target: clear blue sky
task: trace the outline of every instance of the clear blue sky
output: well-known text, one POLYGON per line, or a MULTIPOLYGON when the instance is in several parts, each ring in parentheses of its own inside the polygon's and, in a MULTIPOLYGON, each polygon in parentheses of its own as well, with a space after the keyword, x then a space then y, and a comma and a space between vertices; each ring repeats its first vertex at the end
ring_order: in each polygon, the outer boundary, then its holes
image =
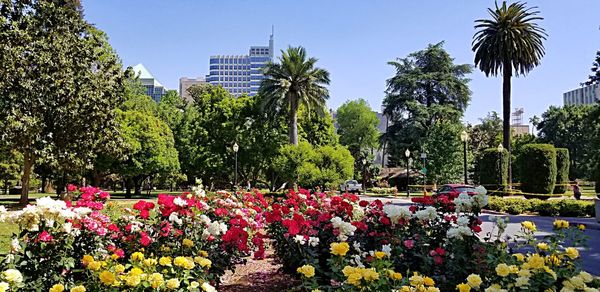
MULTIPOLYGON (((110 42, 126 65, 144 64, 155 77, 169 89, 177 89, 179 77, 204 76, 208 71, 209 56, 219 54, 246 54, 250 45, 267 45, 272 23, 275 27, 275 45, 277 52, 289 45, 306 47, 309 54, 319 59, 318 65, 327 69, 331 74, 329 107, 335 109, 348 99, 365 98, 375 110, 379 110, 384 97, 385 81, 395 73, 386 62, 424 48, 430 43, 445 41, 445 47, 458 63, 474 63, 470 47, 475 19, 487 17, 486 8, 494 5, 494 1, 383 1, 317 0, 289 1, 273 0, 269 1, 181 0, 83 0, 86 18, 108 34, 110 42)), ((600 49, 600 1, 592 0, 572 1, 527 1, 530 6, 538 6, 545 20, 540 23, 550 36, 545 44, 546 54, 540 66, 527 76, 513 80, 513 107, 524 107, 526 120, 534 114, 539 115, 551 105, 562 105, 562 92, 576 88, 587 78, 596 51, 600 49)), ((475 69, 470 85, 473 95, 465 117, 466 121, 475 122, 489 111, 501 111, 501 79, 487 78, 475 69)))

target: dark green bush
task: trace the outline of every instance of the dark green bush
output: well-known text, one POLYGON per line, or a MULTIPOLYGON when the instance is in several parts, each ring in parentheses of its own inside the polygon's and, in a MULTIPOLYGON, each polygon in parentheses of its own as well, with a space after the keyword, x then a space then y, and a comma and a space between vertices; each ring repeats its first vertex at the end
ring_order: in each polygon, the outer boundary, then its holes
POLYGON ((536 212, 541 216, 579 217, 590 217, 595 216, 594 202, 586 201, 568 199, 560 200, 550 200, 544 201, 536 199, 506 198, 490 197, 489 203, 486 209, 503 212, 515 215, 526 213, 536 212))
POLYGON ((522 172, 521 177, 521 190, 526 193, 549 194, 553 192, 556 181, 557 166, 556 165, 556 151, 553 145, 547 144, 529 144, 524 146, 522 151, 521 168, 522 172))
POLYGON ((495 148, 488 148, 483 151, 478 164, 479 166, 479 183, 484 186, 489 190, 498 189, 507 184, 508 178, 508 165, 509 161, 508 156, 508 152, 505 148, 501 153, 495 148))
POLYGON ((570 159, 569 152, 568 148, 556 148, 556 162, 557 170, 556 181, 556 185, 554 189, 554 194, 564 194, 568 188, 569 178, 570 159))

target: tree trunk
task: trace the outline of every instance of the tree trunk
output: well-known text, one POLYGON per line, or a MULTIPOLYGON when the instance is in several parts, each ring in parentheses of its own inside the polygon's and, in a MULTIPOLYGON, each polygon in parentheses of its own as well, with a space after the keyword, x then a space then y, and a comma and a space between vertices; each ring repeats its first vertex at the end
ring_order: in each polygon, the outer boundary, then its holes
POLYGON ((292 96, 290 99, 289 125, 289 143, 297 146, 298 144, 298 132, 297 117, 298 105, 298 101, 296 98, 296 96, 292 96))
POLYGON ((47 176, 43 175, 41 177, 41 193, 46 193, 46 186, 47 180, 47 176))
POLYGON ((508 170, 508 185, 510 186, 512 182, 512 163, 511 134, 511 85, 512 69, 512 65, 510 61, 506 60, 503 64, 503 146, 508 152, 509 157, 508 170))
POLYGON ((29 193, 29 185, 32 167, 33 165, 33 158, 31 153, 27 151, 24 154, 23 174, 21 178, 21 186, 22 184, 20 203, 22 205, 27 205, 29 201, 28 195, 29 193))
POLYGON ((132 198, 131 189, 131 179, 127 179, 125 182, 125 186, 126 190, 125 196, 127 199, 131 199, 132 198))
POLYGON ((141 196, 142 195, 141 192, 142 179, 136 178, 134 178, 134 184, 135 190, 134 194, 137 196, 141 196))

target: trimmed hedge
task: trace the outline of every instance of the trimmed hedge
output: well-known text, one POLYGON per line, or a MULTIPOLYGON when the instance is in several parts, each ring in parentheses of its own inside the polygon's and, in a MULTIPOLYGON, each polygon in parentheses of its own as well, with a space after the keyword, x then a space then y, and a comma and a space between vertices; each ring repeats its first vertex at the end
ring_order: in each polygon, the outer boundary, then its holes
POLYGON ((556 183, 553 193, 556 194, 563 194, 568 190, 569 177, 570 159, 569 150, 566 148, 556 148, 556 164, 557 168, 556 183))
POLYGON ((479 183, 484 186, 489 190, 502 188, 502 186, 506 185, 508 181, 508 173, 509 155, 507 150, 505 148, 501 153, 495 148, 489 148, 484 150, 479 161, 479 183))
POLYGON ((521 168, 522 172, 521 177, 521 190, 526 193, 551 194, 554 190, 557 175, 556 156, 556 150, 553 145, 547 144, 528 144, 523 147, 522 151, 521 168))
POLYGON ((569 199, 557 200, 551 200, 543 201, 538 199, 504 198, 490 197, 489 203, 486 208, 490 210, 509 213, 513 215, 517 215, 525 213, 531 213, 535 212, 542 216, 578 217, 591 217, 595 216, 595 206, 593 201, 586 201, 569 199))

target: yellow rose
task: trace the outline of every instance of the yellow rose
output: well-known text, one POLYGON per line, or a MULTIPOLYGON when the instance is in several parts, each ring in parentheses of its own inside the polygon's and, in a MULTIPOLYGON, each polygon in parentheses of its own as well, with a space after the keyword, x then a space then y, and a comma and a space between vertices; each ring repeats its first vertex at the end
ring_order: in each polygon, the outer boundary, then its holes
POLYGON ((460 283, 462 284, 458 284, 456 288, 460 291, 458 292, 469 292, 471 291, 471 287, 470 285, 465 283, 460 283))
POLYGON ((579 224, 578 227, 579 230, 584 231, 586 228, 587 227, 583 224, 579 224))
POLYGON ((196 281, 192 281, 188 287, 189 290, 190 288, 193 289, 200 287, 200 284, 196 281))
POLYGON ((309 265, 304 265, 298 268, 297 267, 297 272, 301 274, 305 277, 308 278, 312 278, 315 274, 315 270, 313 266, 309 265))
POLYGON ((140 252, 135 252, 130 256, 131 260, 136 261, 143 261, 144 259, 144 254, 140 252))
POLYGON ((141 276, 137 274, 133 274, 131 271, 130 274, 125 277, 125 283, 129 286, 134 287, 140 284, 141 282, 141 276))
POLYGON ((482 280, 480 276, 476 274, 470 274, 467 278, 467 284, 473 288, 477 288, 482 284, 482 280))
POLYGON ((200 256, 204 257, 208 257, 208 252, 207 252, 203 250, 202 249, 199 253, 200 256))
POLYGON ((157 260, 155 259, 146 259, 143 261, 145 266, 150 267, 155 266, 157 264, 157 260))
POLYGON ((106 285, 112 285, 113 283, 116 279, 115 275, 109 271, 104 271, 100 273, 99 278, 102 283, 106 285))
POLYGON ((386 253, 381 251, 378 251, 374 253, 375 258, 380 259, 384 258, 386 255, 386 253))
POLYGON ((78 286, 76 286, 70 289, 70 292, 85 292, 86 290, 86 288, 84 286, 80 285, 78 286))
POLYGON ((367 281, 374 281, 379 279, 379 273, 376 272, 375 268, 371 268, 367 269, 363 269, 362 273, 362 277, 367 281))
POLYGON ((183 268, 190 270, 194 268, 195 266, 194 260, 190 257, 185 257, 186 261, 184 265, 183 264, 183 268))
POLYGON ((547 243, 541 242, 537 244, 537 248, 542 251, 547 251, 548 249, 549 248, 547 243))
POLYGON ((15 269, 9 269, 5 271, 4 270, 3 275, 4 279, 10 283, 20 283, 23 281, 23 277, 20 271, 19 271, 15 269))
POLYGON ((195 243, 191 240, 186 238, 187 239, 183 239, 182 245, 185 247, 189 248, 193 246, 194 244, 195 243))
POLYGON ((545 265, 545 261, 543 257, 537 254, 532 254, 534 255, 529 256, 526 265, 527 263, 526 268, 535 269, 539 269, 544 267, 545 265))
POLYGON ((565 253, 569 258, 574 259, 578 258, 579 257, 579 253, 578 250, 572 247, 570 247, 565 249, 565 253))
POLYGON ((422 277, 415 272, 413 276, 409 278, 409 281, 412 286, 416 286, 423 285, 424 281, 423 277, 422 277))
POLYGON ((511 270, 509 266, 503 263, 499 263, 495 269, 496 272, 498 276, 504 277, 508 276, 510 274, 511 270))
POLYGON ((187 261, 185 257, 179 256, 173 260, 173 264, 176 266, 183 267, 187 264, 187 261))
POLYGON ((530 221, 523 221, 521 224, 521 226, 525 229, 530 231, 533 232, 537 231, 536 224, 530 221))
POLYGON ((433 286, 435 285, 435 281, 432 278, 428 277, 424 277, 423 280, 423 284, 427 286, 433 286))
POLYGON ((363 274, 356 272, 358 273, 353 273, 347 276, 347 282, 352 285, 359 287, 361 283, 362 275, 363 274))
POLYGON ((59 283, 60 284, 56 284, 52 286, 49 290, 49 292, 63 292, 64 290, 65 289, 63 284, 59 283))
POLYGON ((85 266, 87 266, 89 263, 94 261, 94 259, 91 255, 87 255, 87 254, 83 256, 82 260, 82 264, 85 266))
POLYGON ((559 229, 568 228, 569 226, 569 222, 564 220, 560 220, 558 219, 554 221, 553 225, 555 229, 559 229))
POLYGON ((333 242, 335 243, 331 243, 330 248, 330 250, 331 254, 341 256, 345 256, 346 254, 349 250, 349 245, 347 242, 343 242, 339 243, 333 242))
POLYGON ((517 260, 523 262, 525 258, 525 256, 524 255, 520 253, 517 253, 512 255, 515 256, 517 260))
POLYGON ((159 264, 163 266, 171 266, 172 261, 171 257, 161 257, 159 260, 159 264))
POLYGON ((427 287, 427 288, 426 292, 440 292, 439 288, 433 287, 427 287))
POLYGON ((523 276, 516 278, 515 282, 515 286, 518 287, 528 286, 529 284, 529 277, 523 276))
POLYGON ((91 270, 95 271, 99 270, 102 266, 102 262, 98 261, 93 261, 89 263, 88 262, 87 268, 91 270))
POLYGON ((208 269, 210 269, 212 264, 212 261, 209 259, 202 257, 197 257, 193 260, 197 263, 202 267, 208 269))
POLYGON ((169 279, 166 283, 166 287, 169 289, 175 289, 179 288, 180 284, 180 281, 177 279, 169 279))
POLYGON ((164 278, 162 274, 158 273, 154 273, 150 275, 149 280, 150 283, 152 288, 156 289, 161 286, 162 286, 164 282, 164 278))
POLYGON ((121 264, 117 264, 119 265, 116 265, 114 269, 116 273, 123 273, 125 271, 125 267, 121 264))
POLYGON ((583 271, 577 276, 579 277, 586 283, 592 282, 594 279, 594 277, 590 274, 584 271, 583 271))
POLYGON ((402 274, 398 272, 392 271, 394 270, 388 270, 388 276, 394 280, 399 280, 403 278, 402 274))
POLYGON ((411 292, 411 288, 412 287, 408 286, 405 285, 401 287, 400 292, 411 292))
POLYGON ((201 287, 202 287, 202 290, 206 292, 217 292, 216 288, 211 285, 207 282, 204 282, 201 287))

